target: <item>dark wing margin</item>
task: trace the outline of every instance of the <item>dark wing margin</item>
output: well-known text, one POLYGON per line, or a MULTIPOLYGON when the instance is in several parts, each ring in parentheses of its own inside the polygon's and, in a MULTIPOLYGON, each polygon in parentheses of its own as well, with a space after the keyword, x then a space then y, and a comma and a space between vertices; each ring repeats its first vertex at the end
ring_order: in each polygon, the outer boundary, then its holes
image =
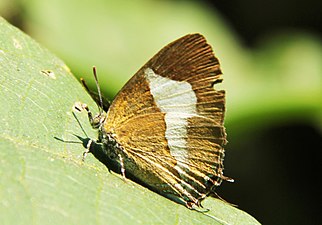
POLYGON ((221 83, 222 81, 221 77, 222 73, 218 59, 214 55, 212 48, 201 34, 189 34, 171 43, 158 52, 144 67, 153 69, 155 73, 161 76, 169 78, 173 80, 189 82, 196 94, 198 101, 197 109, 199 114, 215 120, 217 124, 223 124, 225 108, 225 91, 222 90, 218 91, 214 89, 214 84, 221 83))

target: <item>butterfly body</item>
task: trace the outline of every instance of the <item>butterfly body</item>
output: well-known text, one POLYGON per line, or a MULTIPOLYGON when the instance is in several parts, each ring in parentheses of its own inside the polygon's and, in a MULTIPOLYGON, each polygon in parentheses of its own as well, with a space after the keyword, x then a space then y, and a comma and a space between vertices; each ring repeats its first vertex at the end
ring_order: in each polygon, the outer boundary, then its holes
POLYGON ((99 129, 99 137, 97 141, 102 143, 107 156, 119 162, 125 174, 129 174, 153 190, 189 207, 200 206, 201 200, 211 193, 215 187, 220 185, 223 180, 227 179, 223 174, 223 165, 224 151, 223 147, 226 143, 226 134, 223 124, 225 109, 225 91, 213 89, 214 84, 222 81, 219 63, 212 50, 202 35, 198 34, 191 34, 174 41, 164 48, 139 70, 125 85, 116 96, 106 113, 101 113, 91 120, 92 126, 99 129))

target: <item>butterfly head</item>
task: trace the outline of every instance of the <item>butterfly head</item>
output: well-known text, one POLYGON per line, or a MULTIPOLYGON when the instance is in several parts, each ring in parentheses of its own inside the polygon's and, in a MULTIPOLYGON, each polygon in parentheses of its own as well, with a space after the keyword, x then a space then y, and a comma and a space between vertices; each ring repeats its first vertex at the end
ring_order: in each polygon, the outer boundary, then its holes
MULTIPOLYGON (((105 121, 106 117, 106 113, 102 111, 100 112, 96 115, 93 117, 94 116, 89 116, 90 123, 92 127, 92 128, 97 129, 99 129, 101 126, 105 121)), ((90 113, 89 109, 88 112, 89 113, 90 113)))

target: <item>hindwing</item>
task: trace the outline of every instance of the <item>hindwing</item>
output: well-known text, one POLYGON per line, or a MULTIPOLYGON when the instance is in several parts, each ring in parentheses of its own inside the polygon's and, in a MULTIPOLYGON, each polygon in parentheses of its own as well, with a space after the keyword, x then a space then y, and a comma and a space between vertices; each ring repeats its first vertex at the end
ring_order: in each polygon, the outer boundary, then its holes
POLYGON ((116 96, 109 109, 102 131, 112 135, 121 148, 124 161, 125 170, 159 193, 181 199, 186 205, 197 204, 211 192, 214 186, 218 186, 224 178, 223 173, 223 165, 224 151, 223 147, 226 143, 226 134, 223 125, 225 109, 225 91, 214 89, 214 84, 221 82, 221 72, 219 63, 210 46, 201 34, 191 34, 183 37, 169 44, 159 52, 132 77, 116 96))

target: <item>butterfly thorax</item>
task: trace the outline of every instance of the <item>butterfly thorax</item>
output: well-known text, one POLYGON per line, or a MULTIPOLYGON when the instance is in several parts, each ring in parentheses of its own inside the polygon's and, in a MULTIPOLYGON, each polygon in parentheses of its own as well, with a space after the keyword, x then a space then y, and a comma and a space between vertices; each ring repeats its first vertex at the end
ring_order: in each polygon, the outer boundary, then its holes
POLYGON ((113 135, 113 134, 105 132, 103 127, 100 127, 99 129, 99 133, 98 142, 103 144, 103 148, 104 152, 109 158, 113 160, 117 160, 119 159, 119 155, 123 153, 121 145, 118 143, 113 135))
POLYGON ((107 114, 103 111, 102 111, 90 119, 91 126, 95 129, 98 129, 98 136, 97 143, 99 143, 103 144, 103 149, 105 154, 111 159, 117 159, 117 158, 121 151, 122 153, 122 149, 120 145, 116 140, 113 134, 109 132, 109 133, 105 131, 104 126, 105 120, 106 122, 107 114))

